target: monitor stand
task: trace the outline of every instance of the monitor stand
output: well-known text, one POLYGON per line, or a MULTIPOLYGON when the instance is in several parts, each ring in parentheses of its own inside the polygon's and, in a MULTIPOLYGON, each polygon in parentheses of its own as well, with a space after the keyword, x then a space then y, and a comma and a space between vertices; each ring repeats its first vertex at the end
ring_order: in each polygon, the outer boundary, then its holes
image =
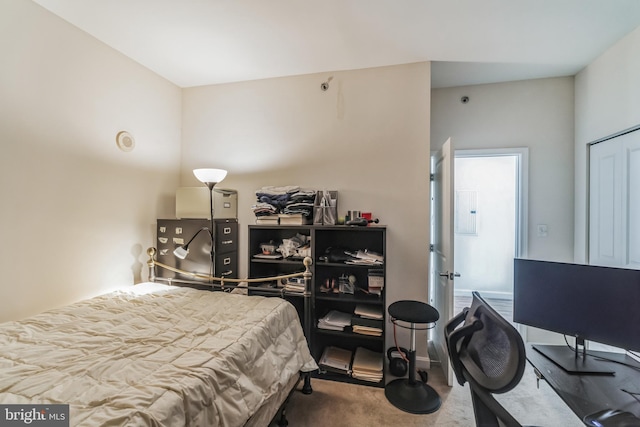
POLYGON ((542 354, 570 374, 587 375, 614 375, 614 370, 607 369, 606 365, 592 356, 584 352, 580 353, 566 346, 558 345, 531 345, 534 349, 542 354))

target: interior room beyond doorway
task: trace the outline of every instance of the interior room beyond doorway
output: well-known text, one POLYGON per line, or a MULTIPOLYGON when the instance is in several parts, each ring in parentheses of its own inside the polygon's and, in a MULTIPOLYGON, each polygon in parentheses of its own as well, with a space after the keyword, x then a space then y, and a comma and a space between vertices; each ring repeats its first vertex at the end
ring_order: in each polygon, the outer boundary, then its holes
POLYGON ((492 154, 468 154, 463 151, 455 154, 455 193, 454 248, 456 268, 461 274, 455 281, 454 302, 454 312, 458 312, 470 304, 472 291, 479 291, 484 298, 508 320, 512 320, 513 276, 513 260, 518 254, 518 239, 520 222, 518 218, 520 181, 519 172, 520 157, 518 153, 492 154))

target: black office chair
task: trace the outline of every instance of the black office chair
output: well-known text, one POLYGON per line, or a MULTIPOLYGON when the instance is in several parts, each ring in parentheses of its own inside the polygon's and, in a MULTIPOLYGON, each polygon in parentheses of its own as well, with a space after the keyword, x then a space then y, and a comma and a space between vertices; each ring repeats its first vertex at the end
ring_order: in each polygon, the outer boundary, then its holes
POLYGON ((477 292, 473 292, 472 305, 450 320, 445 327, 446 344, 453 370, 459 384, 469 383, 477 426, 521 427, 517 420, 494 398, 492 394, 510 392, 520 381, 524 372, 526 361, 525 347, 522 338, 515 328, 486 303, 477 292))

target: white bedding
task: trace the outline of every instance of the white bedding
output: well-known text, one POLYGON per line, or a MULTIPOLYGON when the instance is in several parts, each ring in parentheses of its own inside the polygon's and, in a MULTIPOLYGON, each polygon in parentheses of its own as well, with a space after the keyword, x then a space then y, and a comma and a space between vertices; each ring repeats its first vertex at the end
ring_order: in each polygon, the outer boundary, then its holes
POLYGON ((156 284, 145 284, 84 301, 20 321, 0 324, 0 403, 53 403, 70 404, 70 424, 81 426, 241 426, 268 399, 295 374, 318 369, 310 354, 295 308, 283 299, 204 291, 156 284))

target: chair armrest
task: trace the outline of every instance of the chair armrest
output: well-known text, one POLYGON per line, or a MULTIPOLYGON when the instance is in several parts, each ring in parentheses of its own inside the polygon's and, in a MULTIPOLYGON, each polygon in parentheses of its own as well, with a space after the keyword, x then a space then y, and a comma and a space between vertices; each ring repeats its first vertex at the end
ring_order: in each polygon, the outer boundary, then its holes
POLYGON ((469 309, 465 309, 449 321, 445 327, 445 341, 454 373, 459 384, 463 385, 466 381, 463 375, 463 369, 459 354, 464 343, 460 343, 464 338, 469 337, 475 332, 482 329, 483 325, 481 321, 475 319, 469 323, 459 328, 456 328, 465 320, 469 309))

